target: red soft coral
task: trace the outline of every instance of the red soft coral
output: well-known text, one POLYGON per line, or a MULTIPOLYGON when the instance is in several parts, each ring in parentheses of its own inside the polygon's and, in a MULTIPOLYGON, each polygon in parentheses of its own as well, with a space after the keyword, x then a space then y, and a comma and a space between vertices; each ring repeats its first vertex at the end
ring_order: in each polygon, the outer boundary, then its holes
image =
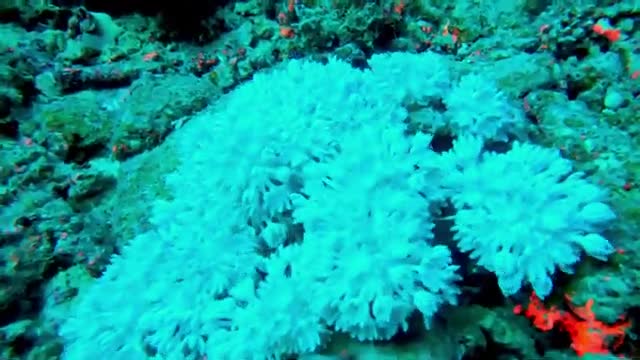
MULTIPOLYGON (((611 325, 606 324, 596 319, 592 309, 594 303, 593 299, 589 299, 585 305, 580 307, 572 305, 570 296, 566 296, 567 302, 571 311, 562 311, 553 306, 547 309, 534 292, 530 298, 530 302, 524 312, 525 316, 531 319, 535 327, 543 331, 548 331, 557 326, 568 333, 572 341, 572 347, 579 356, 586 354, 608 354, 610 345, 614 350, 623 342, 626 329, 630 327, 630 321, 621 320, 611 325)), ((516 314, 522 313, 522 306, 518 305, 513 309, 516 314)))

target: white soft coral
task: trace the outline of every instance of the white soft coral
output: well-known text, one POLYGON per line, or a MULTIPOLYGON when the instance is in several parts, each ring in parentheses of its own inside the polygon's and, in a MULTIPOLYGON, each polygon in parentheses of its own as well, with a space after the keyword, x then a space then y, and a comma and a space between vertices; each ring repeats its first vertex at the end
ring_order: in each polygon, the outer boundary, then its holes
POLYGON ((529 282, 539 296, 546 296, 551 292, 552 286, 551 276, 557 267, 564 271, 571 271, 572 265, 579 261, 581 251, 603 260, 614 250, 611 244, 598 232, 616 216, 605 203, 606 192, 584 179, 584 174, 572 172, 571 162, 561 157, 556 151, 529 144, 515 143, 509 152, 502 154, 489 152, 481 153, 473 140, 463 138, 456 142, 453 151, 443 156, 455 163, 465 164, 451 173, 449 185, 456 210, 455 219, 455 237, 461 250, 470 252, 480 265, 496 274, 503 293, 510 295, 518 291, 524 282, 529 282), (456 153, 461 153, 459 162, 456 153))
POLYGON ((374 120, 369 126, 350 133, 339 145, 340 151, 331 162, 310 164, 305 169, 304 196, 295 196, 293 213, 295 220, 303 224, 305 229, 303 246, 306 254, 314 254, 307 262, 315 277, 309 278, 310 282, 322 281, 314 302, 325 320, 339 330, 344 331, 361 340, 388 339, 400 329, 406 329, 408 316, 415 310, 422 312, 427 322, 444 303, 454 303, 457 291, 454 281, 458 278, 447 247, 430 245, 432 224, 430 212, 431 200, 441 199, 436 187, 429 188, 424 180, 427 175, 429 160, 436 160, 437 155, 428 148, 430 137, 423 135, 407 138, 400 124, 388 124, 374 120))

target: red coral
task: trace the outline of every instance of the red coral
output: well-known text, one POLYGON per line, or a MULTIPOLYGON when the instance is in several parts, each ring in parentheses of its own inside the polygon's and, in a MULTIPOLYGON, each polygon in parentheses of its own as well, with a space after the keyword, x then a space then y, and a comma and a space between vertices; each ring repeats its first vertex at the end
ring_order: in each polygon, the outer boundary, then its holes
MULTIPOLYGON (((534 292, 531 296, 529 303, 523 315, 531 319, 535 327, 543 331, 548 331, 557 326, 568 333, 572 341, 572 347, 579 356, 586 354, 609 354, 609 347, 616 349, 621 345, 624 339, 625 332, 631 325, 630 321, 622 319, 612 325, 608 325, 596 319, 592 309, 594 303, 593 299, 589 299, 585 305, 580 307, 572 305, 570 297, 565 295, 570 311, 562 311, 553 306, 547 309, 534 292)), ((522 305, 514 307, 514 313, 518 314, 522 313, 522 305)))

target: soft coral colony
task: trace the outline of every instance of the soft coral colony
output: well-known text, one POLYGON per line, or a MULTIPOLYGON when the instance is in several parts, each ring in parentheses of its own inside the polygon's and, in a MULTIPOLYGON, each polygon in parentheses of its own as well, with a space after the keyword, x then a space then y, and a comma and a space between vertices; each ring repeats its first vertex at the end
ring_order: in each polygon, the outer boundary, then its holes
POLYGON ((467 253, 477 265, 495 274, 503 294, 514 295, 530 285, 541 298, 551 294, 555 269, 569 273, 584 253, 604 261, 615 249, 600 233, 615 216, 606 202, 606 193, 590 182, 556 151, 528 143, 526 118, 490 78, 478 74, 452 75, 448 57, 430 53, 416 54, 397 53, 373 56, 365 72, 333 59, 326 64, 294 60, 271 72, 259 74, 189 122, 173 139, 183 164, 165 180, 173 192, 173 200, 155 203, 151 230, 136 236, 91 288, 81 295, 72 315, 60 329, 66 342, 64 359, 110 358, 117 359, 265 359, 312 352, 322 347, 332 332, 344 332, 361 341, 387 339, 409 327, 409 317, 419 311, 427 329, 443 306, 455 305, 460 297, 461 264, 453 259, 450 246, 467 253), (453 238, 446 241, 433 234, 434 222, 446 204, 453 204, 453 238), (434 135, 445 131, 457 138, 449 150, 437 152, 430 146, 434 135), (427 131, 410 135, 405 120, 418 119, 427 131), (507 151, 492 151, 495 142, 509 143, 507 151))

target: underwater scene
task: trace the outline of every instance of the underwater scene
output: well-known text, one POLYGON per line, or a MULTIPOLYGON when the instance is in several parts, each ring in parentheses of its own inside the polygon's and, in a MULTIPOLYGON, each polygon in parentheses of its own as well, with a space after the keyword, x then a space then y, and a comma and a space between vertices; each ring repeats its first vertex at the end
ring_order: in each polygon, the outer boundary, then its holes
POLYGON ((640 0, 193 0, 171 1, 119 0, 0 0, 0 360, 487 360, 640 359, 640 0))

